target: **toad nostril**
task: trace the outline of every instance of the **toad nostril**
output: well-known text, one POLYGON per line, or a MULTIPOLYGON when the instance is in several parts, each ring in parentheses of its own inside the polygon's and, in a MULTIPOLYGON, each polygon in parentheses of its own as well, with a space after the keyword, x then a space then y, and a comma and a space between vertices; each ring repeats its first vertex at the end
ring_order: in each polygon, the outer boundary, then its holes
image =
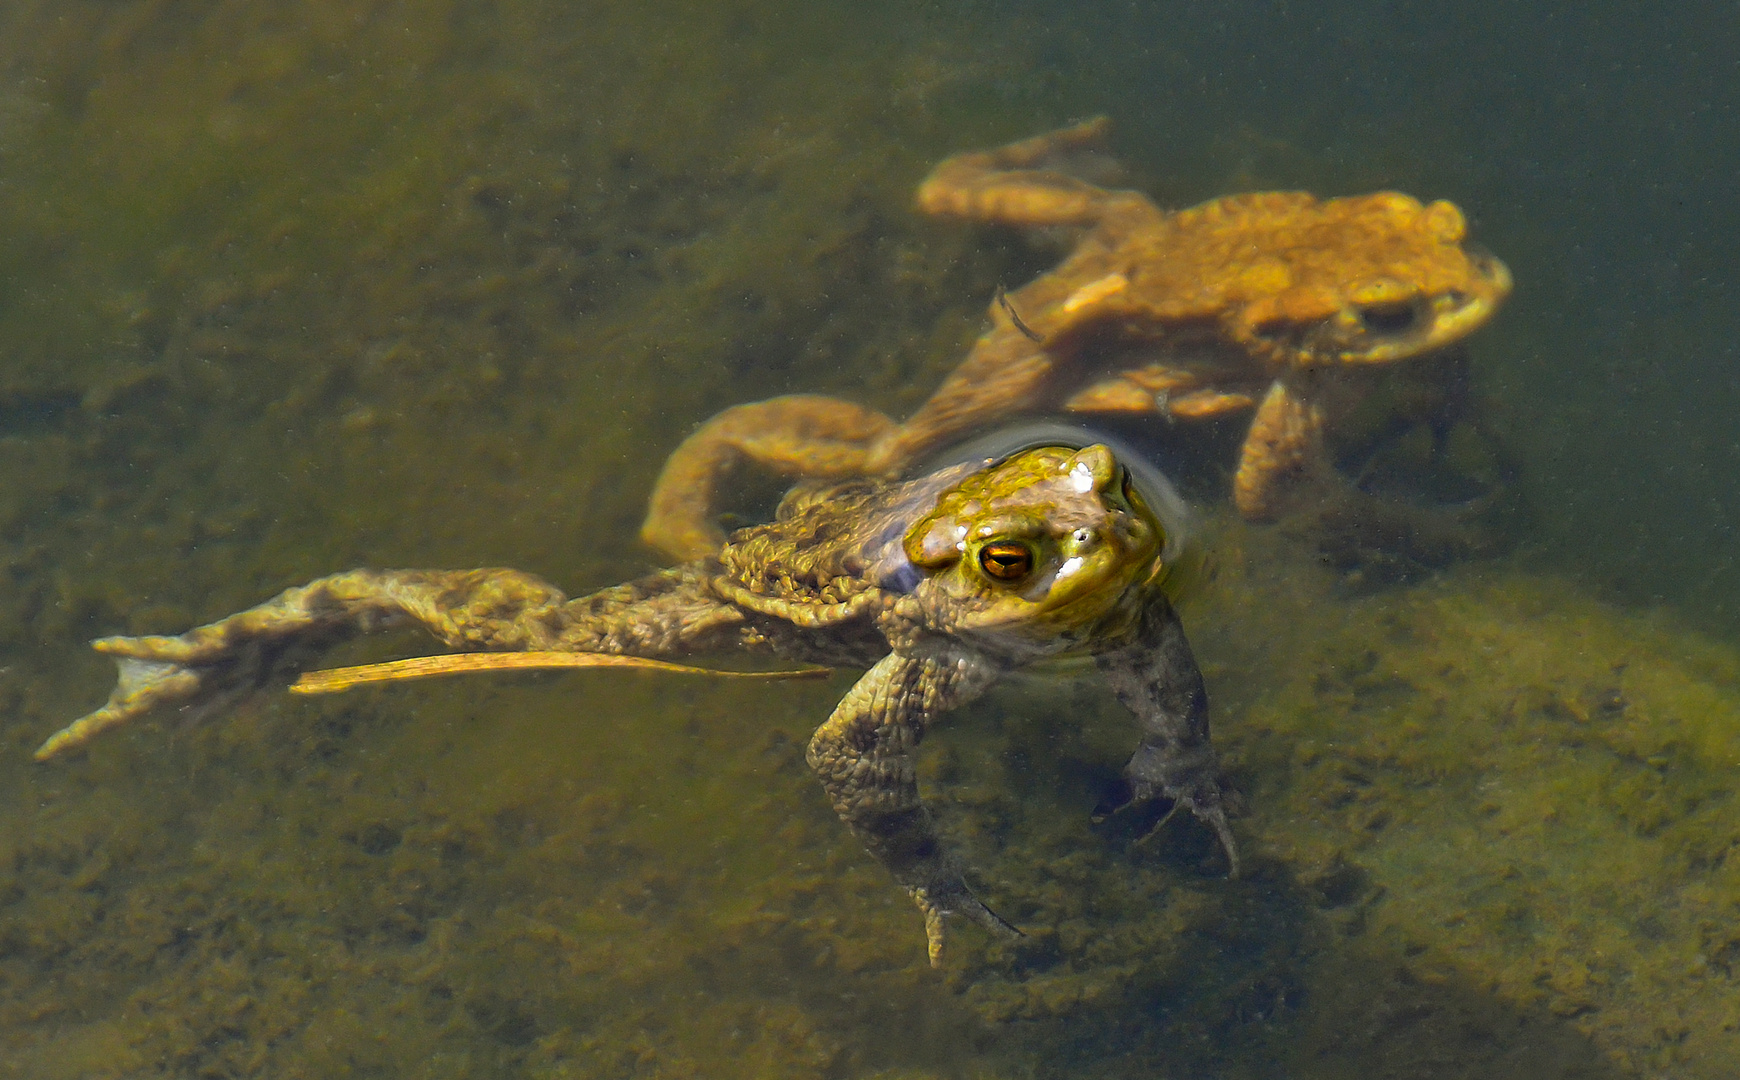
POLYGON ((1371 332, 1382 334, 1391 334, 1403 332, 1412 328, 1417 323, 1418 315, 1414 305, 1406 303, 1392 303, 1371 305, 1360 309, 1359 314, 1362 325, 1371 332))

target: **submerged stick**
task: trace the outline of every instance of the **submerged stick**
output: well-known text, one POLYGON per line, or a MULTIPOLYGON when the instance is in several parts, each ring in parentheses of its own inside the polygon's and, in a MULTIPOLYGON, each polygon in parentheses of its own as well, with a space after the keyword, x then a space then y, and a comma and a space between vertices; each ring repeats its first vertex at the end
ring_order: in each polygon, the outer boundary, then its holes
POLYGON ((469 653, 437 655, 303 673, 289 688, 292 693, 311 694, 338 693, 362 684, 489 671, 608 667, 622 667, 673 673, 739 678, 784 679, 811 679, 828 677, 832 670, 817 667, 788 670, 753 672, 712 669, 632 656, 580 652, 532 651, 508 653, 469 653))

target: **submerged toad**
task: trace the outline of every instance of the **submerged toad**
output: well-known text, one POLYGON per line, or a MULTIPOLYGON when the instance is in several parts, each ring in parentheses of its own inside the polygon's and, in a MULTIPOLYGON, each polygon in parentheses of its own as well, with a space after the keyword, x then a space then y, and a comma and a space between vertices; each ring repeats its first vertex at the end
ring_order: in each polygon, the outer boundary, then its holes
POLYGON ((1139 192, 1102 189, 1064 171, 1100 152, 1108 125, 1104 118, 990 151, 963 154, 942 162, 918 189, 918 205, 926 212, 1027 228, 1074 230, 1075 247, 1058 267, 990 306, 991 328, 938 391, 904 424, 840 398, 796 395, 733 407, 710 420, 675 451, 655 488, 642 538, 678 558, 695 557, 718 546, 715 499, 722 475, 744 461, 790 476, 892 475, 963 433, 1014 414, 1045 410, 1147 412, 1185 421, 1255 408, 1233 481, 1235 504, 1250 519, 1273 515, 1286 477, 1322 465, 1321 428, 1361 390, 1336 374, 1414 357, 1458 341, 1487 321, 1511 291, 1510 274, 1501 262, 1464 244, 1466 224, 1456 205, 1389 192, 1322 201, 1306 193, 1237 194, 1168 214, 1139 192))
POLYGON ((110 637, 94 646, 118 659, 119 681, 107 704, 48 739, 36 754, 44 760, 158 706, 196 707, 288 679, 320 650, 349 635, 416 622, 454 649, 675 658, 744 650, 828 665, 869 668, 815 734, 806 755, 839 815, 923 910, 931 962, 941 955, 944 917, 958 914, 997 932, 1015 932, 971 894, 918 795, 912 754, 930 723, 1014 669, 1059 656, 1091 656, 1117 696, 1139 719, 1144 738, 1125 770, 1133 798, 1167 797, 1212 827, 1237 871, 1200 673, 1162 584, 1173 548, 1152 505, 1164 505, 1103 446, 1041 446, 1001 460, 979 458, 909 482, 800 485, 784 499, 775 522, 742 530, 706 558, 572 601, 538 578, 512 570, 351 571, 288 590, 262 605, 174 637, 110 637))

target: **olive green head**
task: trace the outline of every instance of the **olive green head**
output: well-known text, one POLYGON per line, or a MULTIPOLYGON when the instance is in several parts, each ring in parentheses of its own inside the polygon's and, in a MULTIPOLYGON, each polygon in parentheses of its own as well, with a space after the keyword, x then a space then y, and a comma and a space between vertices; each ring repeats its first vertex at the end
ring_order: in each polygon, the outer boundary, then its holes
POLYGON ((927 576, 929 591, 947 604, 953 629, 1007 632, 1026 638, 1050 638, 1090 628, 1116 612, 1130 610, 1132 588, 1157 581, 1161 575, 1162 526, 1132 484, 1129 474, 1105 445, 1077 449, 1051 446, 1026 451, 972 475, 940 496, 934 509, 916 522, 903 539, 906 558, 927 576))

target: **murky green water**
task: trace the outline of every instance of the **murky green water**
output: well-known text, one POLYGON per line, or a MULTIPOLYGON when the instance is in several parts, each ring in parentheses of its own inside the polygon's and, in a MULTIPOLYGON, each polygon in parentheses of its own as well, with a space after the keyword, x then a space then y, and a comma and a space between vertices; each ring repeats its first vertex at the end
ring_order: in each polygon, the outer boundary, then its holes
POLYGON ((1519 5, 1069 9, 1062 5, 636 4, 67 0, 0 9, 0 1047, 0 1076, 1722 1077, 1740 1061, 1740 878, 1733 768, 1740 759, 1740 452, 1732 259, 1737 33, 1725 9, 1519 5), (924 780, 984 894, 1031 933, 1015 950, 961 931, 940 976, 926 968, 917 916, 835 819, 801 759, 808 733, 849 683, 714 687, 611 674, 382 689, 327 702, 263 699, 196 729, 165 717, 47 766, 28 760, 40 738, 102 699, 112 673, 82 642, 101 633, 177 631, 346 566, 519 565, 582 592, 653 565, 634 537, 646 491, 667 450, 720 404, 796 389, 846 393, 898 414, 918 404, 977 334, 988 296, 1048 264, 1012 238, 918 218, 909 193, 935 159, 1103 110, 1142 186, 1172 206, 1243 188, 1397 189, 1456 200, 1520 283, 1509 309, 1472 341, 1478 391, 1520 464, 1530 513, 1512 553, 1397 587, 1351 590, 1284 531, 1218 523, 1215 576, 1185 612, 1216 698, 1218 737, 1250 808, 1238 825, 1253 871, 1221 880, 1209 840, 1182 821, 1131 847, 1132 823, 1087 821, 1132 735, 1096 688, 1023 683, 955 716, 926 748, 924 780))

